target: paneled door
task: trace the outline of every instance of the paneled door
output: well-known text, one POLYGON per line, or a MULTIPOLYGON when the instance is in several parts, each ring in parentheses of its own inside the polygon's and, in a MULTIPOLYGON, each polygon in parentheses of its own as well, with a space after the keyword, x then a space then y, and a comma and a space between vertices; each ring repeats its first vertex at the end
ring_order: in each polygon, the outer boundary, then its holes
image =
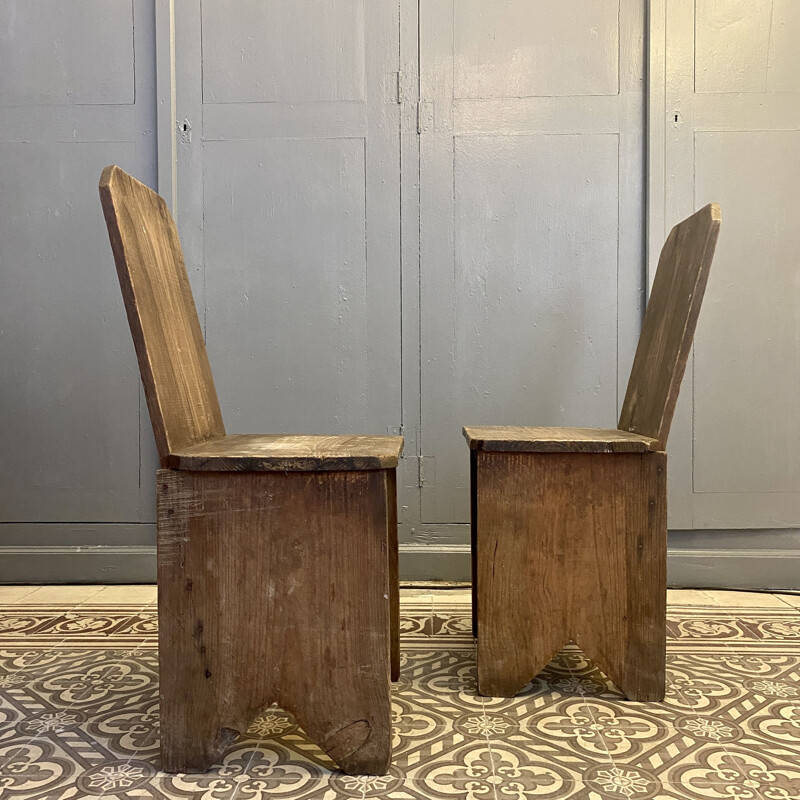
POLYGON ((152 4, 142 0, 33 0, 0 3, 0 261, 4 284, 0 297, 0 369, 3 375, 0 474, 0 546, 13 548, 0 555, 9 565, 2 578, 15 581, 27 559, 49 561, 31 546, 63 547, 67 544, 137 544, 147 541, 154 489, 140 480, 140 432, 149 427, 123 307, 98 198, 97 183, 103 166, 116 162, 154 187, 156 178, 154 27, 152 4))
POLYGON ((468 505, 469 459, 460 426, 487 424, 615 426, 640 327, 644 268, 643 235, 644 5, 641 1, 555 3, 550 0, 427 0, 420 4, 420 110, 421 496, 422 524, 438 531, 439 541, 465 542, 468 505))
MULTIPOLYGON (((792 0, 658 0, 651 4, 650 194, 649 199, 650 241, 655 244, 676 221, 710 201, 720 203, 723 217, 721 233, 682 393, 670 442, 670 527, 691 529, 794 528, 800 526, 800 311, 798 280, 800 264, 800 46, 800 5, 792 0)), ((650 247, 650 262, 654 265, 657 252, 650 247)))
POLYGON ((232 432, 330 433, 398 433, 400 425, 400 323, 398 11, 391 3, 345 0, 328 3, 300 0, 290 3, 243 0, 234 4, 176 0, 177 217, 227 428, 232 432))

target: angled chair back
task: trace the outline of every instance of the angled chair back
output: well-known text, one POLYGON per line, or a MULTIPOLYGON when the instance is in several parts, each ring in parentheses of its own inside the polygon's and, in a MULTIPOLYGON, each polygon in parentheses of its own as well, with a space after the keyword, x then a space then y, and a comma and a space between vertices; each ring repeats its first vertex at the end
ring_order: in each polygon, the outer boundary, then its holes
POLYGON ((674 227, 668 237, 661 252, 621 413, 618 428, 658 439, 661 449, 665 448, 680 387, 689 354, 719 232, 721 217, 719 205, 709 204, 674 227))
POLYGON ((100 196, 146 396, 162 467, 171 452, 225 435, 223 421, 175 224, 162 198, 116 165, 104 168, 99 185, 100 196))

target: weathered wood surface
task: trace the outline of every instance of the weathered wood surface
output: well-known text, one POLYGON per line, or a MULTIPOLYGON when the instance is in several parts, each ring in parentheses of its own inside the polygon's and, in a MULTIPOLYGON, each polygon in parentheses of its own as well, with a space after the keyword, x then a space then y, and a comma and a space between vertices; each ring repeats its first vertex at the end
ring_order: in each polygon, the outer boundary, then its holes
POLYGON ((690 351, 700 309, 720 229, 721 211, 717 204, 709 204, 673 228, 662 249, 618 425, 620 429, 634 432, 657 439, 661 450, 665 447, 681 383, 690 351))
POLYGON ((274 702, 291 713, 307 734, 347 773, 384 774, 390 763, 390 599, 387 525, 391 525, 391 471, 316 473, 208 473, 159 470, 158 481, 159 656, 160 660, 162 768, 168 771, 205 771, 259 712, 274 702))
POLYGON ((174 469, 209 471, 257 471, 378 470, 396 467, 403 445, 403 437, 354 435, 347 436, 252 434, 237 434, 214 440, 205 441, 169 454, 166 465, 174 469))
POLYGON ((204 342, 174 222, 162 198, 113 164, 105 168, 100 178, 99 191, 146 396, 152 424, 162 466, 166 466, 168 454, 199 442, 224 436, 225 431, 204 342))
POLYGON ((569 640, 574 640, 631 700, 663 700, 665 683, 666 601, 666 454, 527 454, 473 452, 475 462, 477 515, 474 524, 477 612, 478 684, 481 695, 514 696, 569 640))
POLYGON ((653 438, 615 429, 603 429, 555 427, 485 426, 467 426, 462 430, 470 448, 474 450, 501 452, 535 452, 546 453, 569 452, 602 453, 642 452, 658 450, 658 442, 653 438))

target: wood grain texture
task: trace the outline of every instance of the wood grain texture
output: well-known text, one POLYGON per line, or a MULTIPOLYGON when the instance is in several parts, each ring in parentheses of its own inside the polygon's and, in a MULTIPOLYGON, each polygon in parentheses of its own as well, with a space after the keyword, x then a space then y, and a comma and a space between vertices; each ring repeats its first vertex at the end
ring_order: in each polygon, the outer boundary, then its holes
POLYGON ((524 454, 478 452, 474 454, 476 479, 475 564, 477 579, 477 640, 479 692, 491 696, 513 696, 550 661, 565 643, 573 639, 606 673, 629 699, 663 700, 665 684, 666 605, 666 455, 662 453, 630 454, 524 454))
POLYGON ((384 774, 390 763, 390 601, 389 577, 390 471, 315 473, 207 473, 160 470, 158 474, 158 558, 162 768, 168 771, 205 771, 261 710, 275 702, 294 716, 300 726, 346 773, 384 774))
POLYGON ((536 452, 545 453, 568 452, 603 453, 642 452, 658 450, 657 441, 649 437, 616 429, 603 429, 556 427, 486 426, 465 426, 462 431, 471 449, 490 452, 536 452))
POLYGON ((169 453, 206 440, 225 436, 225 430, 175 224, 162 198, 113 164, 105 168, 100 178, 99 191, 123 296, 136 351, 161 464, 166 466, 169 453))
POLYGON ((396 467, 403 445, 403 437, 354 435, 349 436, 236 434, 213 440, 205 441, 169 454, 165 463, 170 468, 201 471, 257 471, 378 470, 396 467))
POLYGON ((660 450, 665 448, 680 387, 690 350, 720 229, 721 211, 717 204, 709 204, 673 228, 662 249, 618 425, 622 429, 658 439, 660 450))

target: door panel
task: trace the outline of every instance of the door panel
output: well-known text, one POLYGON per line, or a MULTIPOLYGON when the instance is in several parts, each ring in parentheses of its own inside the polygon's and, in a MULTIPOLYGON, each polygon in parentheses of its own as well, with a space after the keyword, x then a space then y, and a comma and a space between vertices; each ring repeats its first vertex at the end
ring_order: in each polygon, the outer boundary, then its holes
POLYGON ((0 8, 0 73, 3 77, 0 87, 0 106, 51 106, 120 105, 134 103, 134 3, 130 0, 82 0, 78 3, 59 0, 27 0, 22 3, 4 3, 0 8), (87 57, 87 45, 91 33, 91 57, 87 57))
POLYGON ((237 4, 235 13, 224 3, 202 3, 203 97, 204 103, 287 102, 365 100, 365 0, 339 0, 323 3, 306 0, 287 7, 282 3, 246 2, 237 4))
POLYGON ((563 13, 550 2, 490 3, 477 0, 454 4, 435 0, 421 5, 420 34, 421 84, 421 384, 422 521, 430 524, 468 522, 469 458, 460 430, 463 424, 574 425, 614 426, 638 334, 643 273, 642 220, 643 163, 642 8, 640 3, 583 4, 582 14, 563 13))
POLYGON ((653 4, 651 19, 651 76, 649 232, 651 268, 657 256, 656 245, 674 223, 710 201, 720 203, 724 220, 670 441, 670 528, 780 528, 800 525, 800 433, 795 404, 800 386, 800 348, 796 302, 800 244, 795 222, 800 213, 798 149, 800 145, 800 72, 796 50, 800 39, 800 12, 794 3, 777 0, 717 3, 706 0, 664 0, 653 4))
POLYGON ((716 253, 716 276, 699 322, 695 361, 694 411, 696 434, 694 465, 694 491, 700 493, 800 492, 800 426, 795 421, 800 385, 800 363, 797 337, 800 330, 800 306, 797 302, 800 230, 794 221, 800 218, 800 131, 708 131, 695 134, 695 190, 699 205, 714 196, 723 209, 725 231, 716 253), (758 186, 758 203, 751 202, 754 186, 758 186))
POLYGON ((400 429, 400 316, 398 44, 398 14, 389 4, 345 0, 327 5, 309 1, 288 4, 248 1, 237 5, 235 14, 217 4, 179 3, 177 7, 178 221, 197 299, 204 321, 209 354, 227 427, 237 432, 342 433, 385 433, 400 429))
POLYGON ((695 7, 695 45, 694 76, 696 93, 780 92, 800 90, 800 71, 797 64, 797 53, 800 48, 800 9, 795 0, 729 0, 721 4, 718 0, 697 0, 695 7))
POLYGON ((617 95, 619 86, 619 3, 608 2, 599 4, 591 0, 580 0, 563 5, 550 2, 515 2, 511 0, 460 0, 455 6, 453 18, 454 55, 454 97, 480 99, 501 97, 617 95))
POLYGON ((280 411, 280 426, 286 430, 300 432, 314 424, 319 431, 360 431, 370 426, 367 359, 367 269, 363 138, 333 139, 283 139, 205 143, 206 220, 205 224, 207 337, 221 401, 230 429, 256 431, 272 418, 274 404, 280 411))
POLYGON ((25 3, 4 3, 0 9, 0 117, 0 239, 2 246, 3 291, 0 295, 4 421, 0 476, 1 523, 49 523, 46 543, 57 541, 60 523, 136 523, 154 518, 148 490, 140 485, 140 441, 150 424, 141 398, 139 374, 96 189, 103 166, 114 162, 155 187, 155 89, 152 5, 138 0, 71 1, 33 0, 25 3))

